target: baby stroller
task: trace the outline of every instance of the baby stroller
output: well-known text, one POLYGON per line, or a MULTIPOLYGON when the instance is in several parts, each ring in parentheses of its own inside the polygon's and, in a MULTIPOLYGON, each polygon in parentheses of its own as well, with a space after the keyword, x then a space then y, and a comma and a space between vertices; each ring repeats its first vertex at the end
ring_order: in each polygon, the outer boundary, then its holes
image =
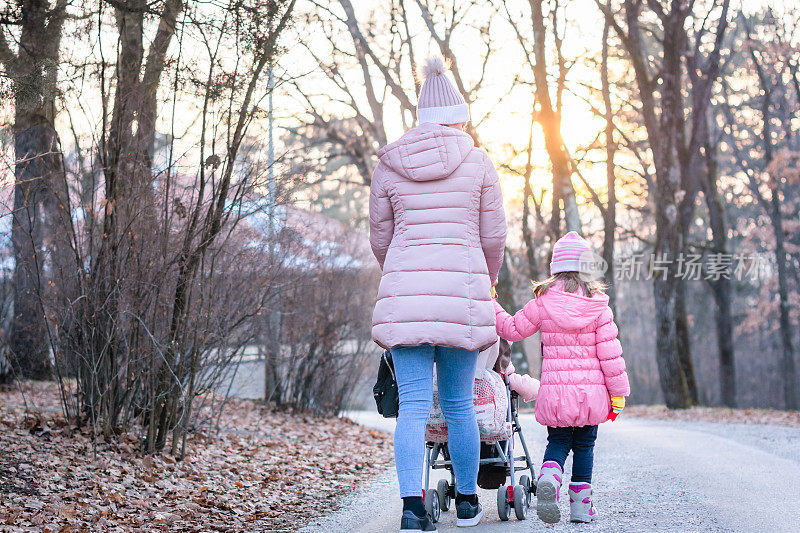
MULTIPOLYGON (((536 494, 535 472, 518 417, 519 395, 511 390, 507 375, 501 374, 506 400, 506 428, 500 439, 496 436, 486 437, 482 434, 478 484, 481 488, 491 490, 497 489, 497 504, 499 517, 503 522, 510 519, 512 506, 518 520, 526 519, 532 496, 536 494), (524 455, 515 456, 515 435, 519 438, 524 455), (530 474, 523 474, 517 478, 518 473, 526 471, 530 474)), ((456 494, 455 477, 448 449, 448 443, 431 441, 426 438, 426 450, 423 498, 426 509, 435 523, 439 520, 441 511, 447 511, 456 494), (450 473, 450 481, 440 479, 435 489, 429 488, 430 469, 447 469, 450 473)))

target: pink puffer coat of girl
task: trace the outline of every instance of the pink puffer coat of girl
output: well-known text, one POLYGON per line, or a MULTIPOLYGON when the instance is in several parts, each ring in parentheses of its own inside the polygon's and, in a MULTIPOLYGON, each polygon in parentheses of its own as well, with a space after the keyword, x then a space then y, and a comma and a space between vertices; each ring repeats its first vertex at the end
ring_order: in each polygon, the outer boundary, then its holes
POLYGON ((487 154, 474 146, 472 138, 461 130, 435 124, 425 123, 406 132, 399 140, 384 147, 378 153, 380 160, 372 180, 370 200, 370 240, 373 251, 383 271, 373 316, 373 340, 384 348, 429 344, 472 350, 483 349, 496 341, 495 318, 490 292, 503 260, 506 236, 506 224, 498 176, 487 154))
POLYGON ((617 328, 606 295, 596 294, 590 298, 580 293, 566 293, 558 283, 541 296, 531 301, 512 317, 495 303, 498 335, 510 341, 522 340, 541 330, 543 361, 540 387, 535 406, 535 417, 540 424, 556 427, 576 427, 599 424, 607 420, 610 409, 610 396, 624 397, 629 395, 630 389, 617 328))

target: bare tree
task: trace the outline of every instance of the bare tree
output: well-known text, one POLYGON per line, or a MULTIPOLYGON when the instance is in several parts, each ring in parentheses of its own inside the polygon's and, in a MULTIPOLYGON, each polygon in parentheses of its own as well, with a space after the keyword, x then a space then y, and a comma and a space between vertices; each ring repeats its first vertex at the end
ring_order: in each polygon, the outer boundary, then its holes
MULTIPOLYGON (((237 157, 246 133, 246 128, 257 108, 252 103, 256 89, 263 80, 265 69, 272 64, 277 54, 279 37, 289 21, 295 4, 294 0, 284 7, 278 2, 270 2, 262 14, 254 10, 252 14, 266 17, 266 27, 262 29, 259 22, 241 17, 242 28, 237 27, 238 37, 252 39, 253 64, 246 78, 241 103, 235 111, 234 129, 226 150, 225 158, 212 202, 207 209, 201 206, 203 178, 197 204, 191 215, 178 258, 178 272, 172 300, 172 306, 165 360, 159 375, 149 420, 147 446, 149 452, 159 449, 165 444, 172 421, 183 416, 178 403, 182 395, 171 376, 177 365, 179 374, 188 370, 181 353, 180 340, 184 333, 185 322, 188 314, 192 283, 209 247, 213 245, 233 213, 228 203, 237 197, 237 187, 242 190, 242 183, 236 184, 234 173, 237 157), (158 402, 161 397, 167 397, 167 402, 158 402), (254 30, 265 32, 252 34, 247 32, 254 30)), ((191 409, 191 402, 184 408, 191 409)), ((182 435, 178 432, 175 440, 182 435)))
MULTIPOLYGON (((118 32, 118 52, 115 76, 116 86, 108 129, 103 131, 101 144, 105 194, 105 208, 103 212, 103 234, 96 260, 98 275, 92 278, 93 287, 102 301, 107 302, 108 311, 99 315, 102 330, 109 337, 99 340, 98 350, 106 355, 100 359, 101 366, 107 367, 111 390, 116 390, 117 351, 122 343, 117 328, 123 323, 117 283, 127 268, 127 258, 132 254, 143 254, 141 238, 136 243, 136 234, 142 235, 144 225, 153 217, 152 184, 151 170, 157 108, 156 93, 165 65, 166 52, 175 33, 177 15, 183 8, 182 0, 167 0, 158 13, 158 27, 145 61, 144 33, 145 29, 145 16, 153 13, 147 0, 127 0, 116 4, 114 13, 118 32)), ((106 126, 107 112, 104 108, 103 119, 106 126)), ((105 91, 104 80, 101 80, 101 91, 105 91)), ((111 413, 109 419, 116 419, 115 413, 111 413)))
POLYGON ((68 268, 63 262, 65 247, 69 246, 69 200, 66 190, 60 140, 54 126, 60 44, 68 1, 28 0, 6 9, 0 27, 0 62, 13 84, 14 116, 15 181, 12 229, 12 239, 15 261, 13 318, 9 335, 11 357, 19 376, 40 379, 52 376, 50 357, 50 340, 45 319, 45 262, 53 270, 68 268), (47 240, 51 258, 47 260, 43 244, 47 240), (17 40, 16 52, 12 48, 12 40, 17 40), (12 29, 19 26, 19 34, 12 29))
POLYGON ((552 206, 549 227, 552 242, 561 235, 561 213, 567 229, 581 232, 581 223, 572 180, 574 169, 572 159, 565 145, 561 129, 562 103, 569 66, 562 52, 563 37, 560 27, 561 22, 560 5, 558 1, 550 3, 550 10, 547 17, 551 21, 547 26, 543 0, 529 0, 531 27, 531 36, 527 35, 528 30, 511 14, 507 3, 503 3, 508 22, 512 27, 523 52, 525 64, 532 74, 536 107, 533 111, 533 115, 542 128, 546 148, 551 164, 553 176, 552 206), (557 72, 556 76, 549 76, 547 47, 548 31, 552 34, 557 72), (554 97, 551 93, 550 79, 555 79, 554 97))
MULTIPOLYGON (((693 402, 694 376, 687 339, 681 281, 677 275, 677 257, 684 251, 685 221, 695 198, 698 187, 695 177, 700 170, 701 152, 706 136, 706 121, 712 86, 718 78, 721 51, 728 22, 728 0, 711 2, 706 15, 698 13, 701 7, 676 0, 671 0, 665 5, 658 1, 647 2, 647 8, 657 22, 659 53, 655 56, 645 36, 646 27, 643 18, 645 3, 641 0, 623 0, 624 29, 613 5, 596 0, 597 4, 620 39, 632 63, 641 100, 641 110, 656 171, 655 188, 651 192, 655 212, 656 236, 654 247, 654 289, 657 329, 657 356, 661 383, 667 405, 671 407, 687 407, 693 402), (696 56, 701 50, 704 36, 710 31, 709 24, 715 26, 714 43, 706 55, 696 56), (687 76, 690 83, 691 103, 686 102, 685 92, 687 76), (687 28, 690 22, 698 27, 693 35, 687 28), (715 21, 710 15, 718 10, 715 21)), ((721 375, 726 381, 724 388, 732 387, 732 353, 721 353, 721 366, 729 367, 721 375)))
MULTIPOLYGON (((459 67, 454 49, 454 38, 463 32, 470 31, 469 18, 472 11, 481 7, 479 2, 452 3, 415 1, 410 7, 405 0, 397 0, 390 5, 387 19, 371 20, 367 26, 358 19, 350 0, 314 2, 318 16, 313 20, 325 33, 332 53, 322 55, 310 46, 306 47, 329 81, 331 90, 326 95, 313 92, 299 82, 296 86, 305 103, 309 117, 296 132, 306 139, 299 142, 323 153, 323 162, 338 158, 355 168, 359 179, 364 185, 369 185, 377 157, 377 150, 390 139, 384 118, 387 113, 399 114, 405 127, 415 124, 417 84, 414 75, 413 37, 409 29, 413 14, 411 10, 416 8, 430 38, 441 54, 451 62, 451 73, 457 87, 468 103, 474 102, 484 87, 489 59, 494 50, 494 42, 490 32, 491 16, 476 33, 483 42, 480 72, 474 82, 468 82, 459 67), (320 110, 332 105, 342 105, 348 116, 327 116, 320 110), (343 45, 343 34, 352 42, 352 47, 343 45), (347 83, 358 72, 358 84, 347 83)), ((490 113, 472 119, 467 127, 477 146, 482 146, 477 130, 490 113)), ((514 309, 513 292, 501 290, 501 303, 514 309)), ((500 284, 510 286, 511 281, 502 270, 500 284)))

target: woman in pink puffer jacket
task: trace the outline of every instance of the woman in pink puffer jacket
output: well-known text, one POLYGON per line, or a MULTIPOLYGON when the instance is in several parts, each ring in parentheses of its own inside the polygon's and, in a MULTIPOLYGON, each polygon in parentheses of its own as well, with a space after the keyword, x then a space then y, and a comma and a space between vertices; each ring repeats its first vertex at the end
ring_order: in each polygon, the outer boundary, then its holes
POLYGON ((510 341, 519 341, 541 330, 543 360, 540 386, 535 407, 536 420, 548 427, 548 442, 537 486, 537 514, 546 522, 552 523, 560 521, 558 502, 564 463, 569 452, 573 451, 573 466, 570 486, 571 520, 577 522, 595 521, 596 513, 591 501, 593 450, 599 424, 616 417, 623 408, 630 389, 617 329, 602 284, 591 279, 592 252, 587 242, 574 232, 570 232, 554 245, 550 279, 534 285, 535 298, 512 317, 495 302, 498 335, 510 341))
POLYGON ((474 146, 473 139, 463 129, 470 117, 465 101, 447 77, 443 58, 430 58, 423 67, 424 80, 418 100, 419 126, 408 131, 397 141, 382 148, 370 188, 370 243, 383 272, 373 316, 373 340, 392 354, 401 402, 395 434, 395 460, 404 510, 400 530, 435 531, 422 503, 422 465, 424 457, 424 428, 432 405, 433 367, 436 363, 440 401, 448 426, 451 459, 457 482, 456 507, 459 526, 477 525, 483 513, 477 498, 477 478, 480 444, 472 398, 474 374, 478 351, 491 345, 497 338, 491 292, 503 260, 506 235, 506 224, 498 176, 486 152, 474 146))

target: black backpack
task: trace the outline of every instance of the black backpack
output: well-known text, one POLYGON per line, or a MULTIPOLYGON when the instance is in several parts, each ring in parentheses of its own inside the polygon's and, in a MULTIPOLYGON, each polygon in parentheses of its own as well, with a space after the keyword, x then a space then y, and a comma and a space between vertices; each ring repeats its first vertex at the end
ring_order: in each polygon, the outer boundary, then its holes
POLYGON ((379 414, 386 418, 397 418, 399 410, 399 397, 393 362, 389 351, 385 351, 382 355, 376 383, 373 388, 373 394, 379 414))

